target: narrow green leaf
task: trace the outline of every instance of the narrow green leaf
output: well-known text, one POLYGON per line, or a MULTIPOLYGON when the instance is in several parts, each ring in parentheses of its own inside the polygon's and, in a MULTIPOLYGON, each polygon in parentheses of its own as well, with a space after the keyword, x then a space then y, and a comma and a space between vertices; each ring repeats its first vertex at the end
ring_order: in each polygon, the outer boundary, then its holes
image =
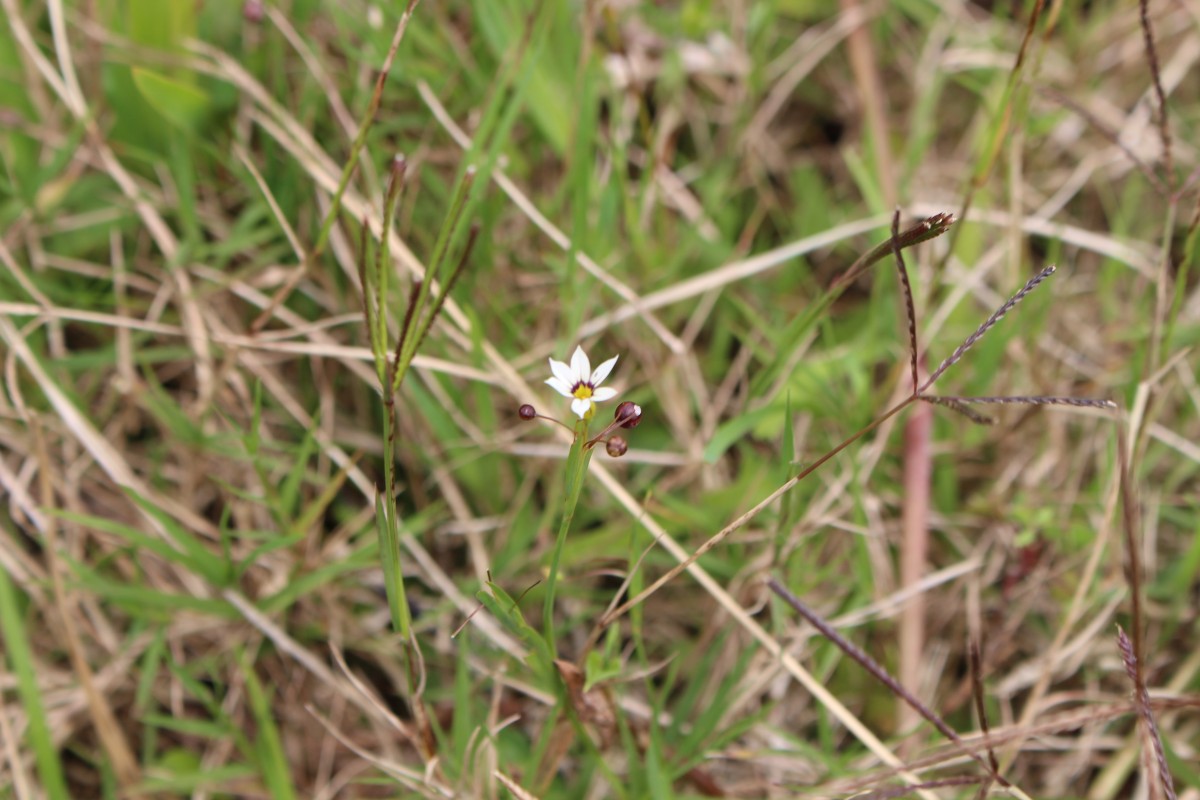
POLYGON ((362 569, 368 565, 375 554, 367 550, 361 550, 350 557, 324 564, 309 572, 295 576, 287 582, 283 589, 260 603, 260 609, 266 613, 275 613, 285 610, 302 598, 311 597, 316 590, 344 574, 362 569))
POLYGON ((516 601, 497 584, 489 582, 486 588, 477 592, 476 597, 491 614, 512 633, 518 637, 533 650, 534 664, 539 671, 546 675, 552 674, 555 656, 544 637, 528 624, 516 601))
POLYGON ((291 781, 291 769, 286 759, 277 725, 272 710, 271 702, 253 668, 242 653, 240 660, 250 706, 258 727, 258 734, 255 742, 259 769, 273 798, 277 800, 295 800, 296 794, 291 781))
POLYGON ((70 796, 67 789, 62 763, 51 735, 41 691, 37 681, 37 667, 25 627, 16 591, 6 570, 0 567, 0 630, 9 667, 16 677, 18 691, 28 722, 27 737, 33 749, 43 789, 52 800, 69 800, 70 796))
POLYGON ((131 70, 134 83, 143 98, 169 122, 186 133, 195 134, 201 130, 211 110, 211 103, 207 94, 199 88, 146 68, 135 67, 131 70))
POLYGON ((714 463, 735 443, 740 440, 762 420, 779 416, 780 409, 776 406, 772 405, 743 414, 728 421, 719 426, 704 448, 703 457, 707 463, 714 463))
POLYGON ((184 528, 180 523, 131 489, 126 489, 126 493, 146 513, 154 518, 172 539, 188 557, 190 568, 215 586, 226 586, 229 579, 229 567, 224 558, 220 555, 211 551, 208 545, 196 535, 184 528))
POLYGON ((234 795, 222 793, 220 787, 229 783, 231 791, 238 781, 252 777, 257 773, 251 766, 239 763, 221 765, 216 767, 200 766, 192 769, 180 759, 160 761, 157 771, 172 773, 165 777, 154 776, 143 781, 142 786, 149 794, 163 793, 190 794, 200 790, 208 790, 210 796, 229 797, 234 795))
POLYGON ((379 542, 379 553, 384 572, 385 585, 393 626, 405 641, 409 640, 411 622, 403 577, 400 550, 400 532, 395 515, 381 495, 376 495, 376 524, 379 542))
POLYGON ((74 562, 69 562, 78 576, 79 585, 121 606, 140 617, 163 621, 170 620, 176 611, 189 611, 225 619, 239 619, 239 613, 224 600, 204 598, 158 591, 101 577, 84 566, 74 562))
POLYGON ((126 19, 129 36, 132 41, 167 52, 181 52, 184 39, 196 35, 198 0, 126 0, 126 19))

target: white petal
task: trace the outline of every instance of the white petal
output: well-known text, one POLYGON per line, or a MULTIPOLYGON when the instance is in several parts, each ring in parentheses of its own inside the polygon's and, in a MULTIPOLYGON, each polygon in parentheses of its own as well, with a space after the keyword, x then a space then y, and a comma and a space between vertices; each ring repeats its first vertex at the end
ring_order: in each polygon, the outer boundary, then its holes
POLYGON ((615 356, 599 365, 591 374, 590 381, 593 387, 597 386, 605 380, 612 370, 617 362, 619 357, 615 356))
MULTIPOLYGON (((548 358, 551 371, 554 377, 567 386, 572 387, 581 379, 574 376, 570 367, 565 363, 548 358)), ((569 390, 565 394, 569 394, 569 390)))
POLYGON ((584 352, 581 347, 577 346, 571 358, 571 367, 575 381, 588 381, 590 372, 590 362, 587 356, 584 352))
POLYGON ((567 384, 563 382, 557 376, 545 380, 545 383, 550 386, 556 391, 562 395, 568 397, 573 397, 571 390, 573 388, 571 384, 567 384))
POLYGON ((592 398, 591 399, 596 402, 602 402, 613 398, 618 394, 618 390, 608 387, 601 387, 593 390, 592 398))
POLYGON ((591 399, 574 399, 571 404, 571 410, 575 413, 582 419, 586 414, 592 403, 591 399))

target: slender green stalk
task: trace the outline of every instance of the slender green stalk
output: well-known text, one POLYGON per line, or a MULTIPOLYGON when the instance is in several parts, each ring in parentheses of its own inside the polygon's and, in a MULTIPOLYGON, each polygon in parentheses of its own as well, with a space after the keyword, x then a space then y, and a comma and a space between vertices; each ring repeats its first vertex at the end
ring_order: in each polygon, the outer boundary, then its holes
POLYGON ((593 449, 586 446, 590 414, 575 425, 575 438, 567 459, 562 517, 553 552, 548 576, 543 614, 544 620, 544 636, 551 652, 557 654, 553 620, 556 587, 561 557, 582 489, 593 449))
MULTIPOLYGON (((316 258, 324 251, 341 206, 341 200, 358 165, 359 158, 366 144, 367 137, 374 123, 381 104, 384 86, 397 52, 415 8, 419 0, 410 0, 398 24, 387 54, 376 81, 369 105, 360 123, 358 131, 345 164, 331 203, 320 228, 317 239, 309 257, 309 262, 315 262, 316 258)), ((306 270, 311 267, 310 263, 305 265, 306 270)))
MULTIPOLYGON (((61 761, 51 735, 43 701, 36 674, 37 670, 32 649, 27 637, 16 592, 6 571, 0 567, 0 639, 6 652, 9 666, 16 678, 17 689, 28 720, 27 736, 34 752, 39 774, 47 797, 65 800, 69 797, 61 761)), ((12 765, 15 770, 20 765, 12 765)))
POLYGON ((292 773, 284 748, 283 741, 272 711, 272 700, 245 654, 239 652, 238 657, 244 679, 249 705, 258 729, 255 745, 259 771, 272 797, 276 800, 295 800, 297 794, 293 784, 292 773))
POLYGON ((383 461, 386 498, 376 496, 376 522, 379 539, 380 555, 384 570, 385 586, 393 625, 405 641, 409 640, 410 624, 410 613, 403 576, 399 541, 400 533, 399 516, 395 506, 396 482, 394 457, 396 433, 395 392, 385 379, 381 388, 386 395, 381 414, 386 448, 383 461))
MULTIPOLYGON (((410 637, 411 619, 403 577, 399 538, 400 534, 398 520, 394 506, 394 494, 385 500, 381 495, 376 497, 376 522, 381 562, 383 567, 386 593, 393 627, 406 642, 410 637)), ((385 472, 390 476, 388 486, 394 478, 394 468, 390 464, 385 467, 385 472)))
MULTIPOLYGON (((397 353, 392 380, 392 392, 397 391, 428 328, 433 323, 436 312, 425 314, 426 304, 439 309, 441 303, 431 300, 434 283, 444 261, 454 231, 458 228, 476 176, 476 169, 470 165, 465 171, 452 199, 449 211, 438 235, 424 278, 420 284, 415 298, 410 298, 409 316, 406 320, 405 329, 401 331, 401 345, 397 353)), ((448 287, 442 286, 443 297, 448 287)))
MULTIPOLYGON (((386 360, 388 334, 387 329, 389 291, 388 280, 392 268, 390 252, 390 235, 396 207, 403 184, 407 168, 407 162, 403 155, 397 155, 392 162, 384 204, 379 245, 377 249, 375 266, 376 280, 375 290, 377 305, 374 316, 377 329, 374 333, 376 340, 381 343, 376 357, 378 362, 380 355, 386 360)), ((381 384, 386 385, 386 368, 381 378, 381 384)))

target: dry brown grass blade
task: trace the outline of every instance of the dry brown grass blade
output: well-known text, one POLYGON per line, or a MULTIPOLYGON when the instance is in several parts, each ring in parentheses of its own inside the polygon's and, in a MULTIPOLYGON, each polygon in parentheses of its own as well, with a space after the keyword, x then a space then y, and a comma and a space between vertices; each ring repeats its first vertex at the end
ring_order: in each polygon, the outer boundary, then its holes
MULTIPOLYGON (((295 343, 308 349, 312 354, 324 357, 325 354, 334 353, 334 349, 331 348, 336 346, 326 342, 314 341, 312 342, 295 343)), ((729 607, 731 615, 734 612, 734 607, 738 610, 745 610, 736 606, 737 601, 735 601, 730 597, 726 596, 728 595, 739 596, 736 590, 731 589, 727 591, 727 595, 723 596, 715 593, 712 595, 722 603, 722 607, 725 607, 726 602, 734 603, 734 606, 729 607)), ((493 385, 503 386, 510 391, 515 384, 510 383, 504 378, 497 375, 487 375, 488 384, 493 385)), ((262 367, 262 362, 266 362, 272 369, 275 366, 270 363, 272 359, 277 359, 281 356, 273 356, 265 350, 259 352, 260 360, 259 367, 262 367)), ((275 373, 278 375, 282 374, 284 378, 283 385, 287 386, 286 374, 288 374, 281 369, 275 373)), ((336 440, 329 437, 324 437, 323 443, 328 444, 336 440)), ((697 576, 697 579, 701 579, 698 576, 702 575, 702 571, 697 566, 694 572, 697 576)), ((695 595, 700 594, 700 591, 694 587, 688 589, 695 595)), ((448 330, 448 335, 450 338, 450 342, 455 341, 453 332, 448 330)), ((631 515, 634 515, 635 511, 635 506, 625 506, 629 508, 631 515)), ((319 357, 315 357, 312 360, 315 366, 320 361, 319 357)), ((671 550, 672 553, 677 552, 667 546, 666 541, 671 541, 669 540, 664 540, 664 547, 671 550)), ((482 560, 478 558, 477 559, 473 553, 472 557, 476 560, 476 564, 481 564, 482 560)), ((1169 724, 1164 721, 1160 720, 1160 723, 1164 723, 1164 729, 1169 729, 1169 724)), ((453 580, 461 584, 461 577, 455 577, 453 580)), ((720 293, 720 289, 713 289, 714 296, 720 293)), ((235 380, 241 378, 241 375, 236 374, 232 375, 235 380)), ((704 589, 709 590, 709 584, 704 584, 704 589)), ((505 657, 500 657, 497 661, 505 661, 505 657)), ((198 271, 192 270, 193 275, 198 275, 198 271)), ((234 293, 230 290, 230 299, 232 299, 234 293)), ((473 385, 472 389, 481 389, 481 387, 474 387, 473 385)), ((745 629, 752 632, 752 628, 749 627, 745 629)), ((991 303, 993 304, 987 307, 995 307, 995 303, 991 303)), ((455 573, 451 571, 451 576, 455 576, 455 573)), ((352 449, 357 445, 353 445, 349 447, 352 449)), ((156 206, 162 209, 162 205, 156 206)), ((224 336, 224 333, 220 333, 220 336, 224 336)), ((334 368, 335 365, 328 365, 334 368)), ((283 353, 282 348, 279 353, 283 353)), ((300 397, 304 397, 301 392, 300 397)), ((251 194, 253 194, 252 187, 251 189, 251 194)), ((297 349, 298 353, 302 350, 297 349)), ((480 370, 481 373, 485 371, 480 370)), ((450 327, 449 325, 445 327, 450 327)), ((486 367, 486 362, 484 366, 486 367)))
POLYGON ((960 776, 955 777, 923 782, 917 785, 877 790, 854 796, 854 800, 890 800, 910 795, 921 789, 932 789, 949 787, 968 786, 980 784, 982 779, 977 776, 960 776))
POLYGON ((1049 98, 1080 116, 1095 130, 1101 134, 1111 145, 1119 149, 1163 197, 1167 197, 1170 193, 1167 187, 1149 165, 1139 157, 1122 139, 1120 133, 1107 125, 1087 108, 1070 96, 1053 88, 1043 88, 1039 91, 1049 98))
POLYGON ((491 774, 498 780, 510 791, 517 800, 539 800, 538 796, 526 790, 522 787, 514 780, 498 770, 491 774))
MULTIPOLYGON (((6 317, 0 317, 0 336, 16 359, 25 368, 66 428, 117 486, 129 488, 158 507, 167 511, 188 526, 207 535, 213 533, 213 526, 189 508, 154 491, 137 476, 124 456, 93 425, 76 407, 50 376, 30 349, 24 337, 6 317)), ((197 596, 205 596, 205 588, 194 577, 180 572, 180 580, 197 596)), ((147 523, 168 543, 178 546, 153 516, 145 515, 147 523)))
POLYGON ((1017 756, 1028 735, 1023 732, 1033 728, 1033 721, 1039 713, 1041 704, 1053 677, 1054 665, 1062 652, 1074 627, 1088 613, 1087 598, 1113 535, 1112 524, 1120 494, 1119 477, 1114 474, 1107 491, 1104 510, 1086 562, 1078 572, 1079 576, 1074 592, 1051 643, 1045 650, 1040 673, 1026 697, 1024 707, 1015 727, 1015 734, 1008 740, 1007 745, 1000 757, 1001 769, 1006 770, 1017 756))
MULTIPOLYGON (((875 54, 875 46, 871 40, 872 29, 861 23, 847 36, 847 48, 857 90, 856 95, 861 101, 875 159, 874 172, 886 204, 893 205, 897 198, 895 166, 891 150, 891 137, 888 122, 886 100, 888 95, 883 88, 879 69, 875 54)), ((839 5, 846 14, 862 9, 865 4, 862 0, 840 0, 839 5)))
MULTIPOLYGON (((581 250, 576 249, 575 256, 578 263, 586 271, 614 292, 634 310, 632 315, 641 318, 652 332, 676 355, 684 355, 687 350, 682 341, 659 321, 644 304, 643 299, 629 286, 614 276, 581 250)), ((490 177, 529 220, 563 251, 571 250, 570 237, 547 218, 501 169, 494 169, 490 177)), ((433 91, 424 81, 419 81, 417 87, 420 95, 434 116, 446 131, 464 151, 469 150, 473 141, 454 120, 433 91)), ((581 332, 581 339, 589 335, 581 332)))
POLYGON ((36 797, 32 789, 32 782, 28 774, 27 768, 18 750, 18 738, 9 719, 8 708, 0 703, 0 743, 3 747, 2 751, 5 757, 8 774, 0 770, 0 780, 7 778, 10 787, 14 790, 17 800, 23 800, 36 797))
POLYGON ((565 710, 559 710, 548 723, 553 726, 548 745, 543 753, 538 765, 534 785, 537 793, 544 794, 549 791, 554 777, 563 764, 575 739, 575 728, 571 723, 565 710))
MULTIPOLYGON (((879 215, 837 226, 826 231, 747 258, 735 261, 643 296, 637 307, 627 304, 594 317, 581 327, 580 336, 586 338, 638 315, 639 309, 654 310, 694 298, 773 269, 799 257, 870 232, 890 221, 890 216, 879 215)), ((1027 235, 1057 239, 1076 247, 1105 256, 1130 267, 1147 278, 1156 279, 1155 256, 1144 249, 1117 239, 1110 235, 1055 221, 1026 216, 1015 219, 1007 210, 974 209, 968 221, 1006 229, 1016 224, 1027 235)), ((935 217, 943 212, 939 207, 928 203, 913 203, 910 212, 935 217)), ((851 268, 838 282, 848 282, 861 274, 864 267, 851 268)), ((881 244, 883 256, 890 252, 890 243, 881 244)), ((540 359, 550 352, 547 347, 535 353, 540 359)))
POLYGON ((399 719, 385 703, 352 671, 346 662, 341 648, 331 643, 330 650, 335 662, 351 686, 361 694, 366 702, 376 709, 380 719, 384 720, 415 748, 418 743, 417 734, 410 725, 399 719))
MULTIPOLYGON (((973 175, 968 183, 962 205, 957 216, 964 220, 972 209, 976 194, 986 183, 995 168, 995 164, 1004 145, 1012 120, 1017 89, 1024 74, 1026 60, 1036 27, 1045 7, 1045 0, 1036 0, 1030 12, 1022 41, 1008 78, 1004 104, 992 125, 997 126, 1001 129, 993 135, 990 150, 982 155, 973 175)), ((953 251, 958 232, 952 234, 951 245, 945 256, 946 260, 953 251)))
MULTIPOLYGON (((169 263, 175 263, 179 250, 178 241, 163 217, 140 189, 132 176, 108 146, 73 77, 65 33, 61 0, 57 0, 51 6, 52 24, 60 36, 56 36, 56 47, 65 72, 72 76, 65 79, 59 76, 37 47, 14 0, 1 0, 15 39, 37 70, 83 127, 86 138, 103 168, 133 206, 154 242, 169 263)), ((168 271, 189 344, 193 351, 198 393, 196 412, 206 407, 215 393, 215 375, 207 328, 202 315, 187 271, 181 267, 168 271)))
MULTIPOLYGON (((802 686, 836 719, 857 739, 881 761, 896 769, 911 783, 918 783, 919 779, 905 769, 901 760, 834 695, 787 651, 776 637, 772 636, 759 622, 698 564, 689 562, 686 570, 716 602, 774 658, 779 660, 784 670, 802 686)), ((591 473, 673 558, 682 563, 689 560, 689 553, 646 510, 629 492, 625 483, 593 460, 591 473)), ((937 800, 931 793, 923 792, 922 796, 928 800, 937 800)), ((775 496, 794 485, 789 481, 775 496)))
MULTIPOLYGON (((321 59, 288 18, 288 12, 274 5, 264 4, 266 17, 276 27, 302 60, 306 69, 312 77, 322 88, 324 96, 329 105, 331 113, 342 129, 348 143, 352 143, 358 132, 360 121, 355 119, 345 102, 333 76, 329 73, 321 59)), ((370 160, 365 160, 360 163, 360 174, 366 173, 374 176, 370 160)))
POLYGON ((305 707, 309 714, 320 723, 331 736, 352 752, 415 793, 427 798, 453 798, 459 796, 453 789, 421 771, 410 768, 403 764, 380 757, 364 748, 341 731, 311 705, 305 707))
MULTIPOLYGON (((70 663, 86 699, 94 728, 105 754, 111 762, 118 784, 127 792, 140 781, 141 773, 136 759, 106 695, 97 690, 93 672, 88 662, 75 620, 78 611, 68 597, 60 556, 59 524, 56 516, 47 515, 45 521, 46 553, 55 601, 70 663)), ((29 420, 34 440, 36 458, 39 465, 38 484, 43 507, 50 509, 58 507, 51 479, 53 468, 40 422, 34 417, 29 420)))
MULTIPOLYGON (((292 418, 307 430, 314 430, 314 436, 325 454, 333 463, 347 471, 348 478, 365 498, 373 501, 377 490, 374 482, 358 467, 353 465, 353 460, 347 452, 315 426, 313 418, 289 392, 275 373, 265 368, 251 352, 243 353, 243 366, 263 383, 264 389, 272 395, 292 418)), ((438 563, 410 533, 403 533, 400 541, 434 587, 455 605, 463 615, 470 614, 475 603, 463 594, 438 563)), ((477 627, 500 649, 521 660, 526 656, 525 650, 490 616, 480 615, 475 618, 477 627)), ((259 295, 259 300, 265 302, 265 298, 259 295)))
POLYGON ((775 578, 769 578, 768 585, 774 593, 845 654, 860 665, 877 680, 884 684, 897 698, 901 699, 949 740, 984 768, 990 778, 994 779, 1015 796, 1029 800, 1025 793, 1011 784, 985 759, 967 745, 958 734, 938 715, 889 674, 886 669, 860 648, 842 636, 818 614, 807 606, 793 593, 775 578))
POLYGON ((611 696, 603 686, 586 687, 586 677, 584 671, 573 663, 564 659, 556 659, 554 665, 567 690, 567 698, 573 712, 579 721, 594 728, 599 736, 599 746, 606 750, 612 743, 617 732, 617 718, 616 707, 611 696))
MULTIPOLYGON (((1070 731, 1077 731, 1090 724, 1121 719, 1137 712, 1131 701, 1099 705, 1089 705, 1057 714, 1048 720, 1031 726, 1010 725, 994 729, 985 739, 980 733, 962 737, 966 746, 980 753, 984 753, 989 745, 1002 745, 1037 737, 1045 737, 1070 731)), ((958 745, 946 743, 927 755, 911 760, 908 765, 912 770, 923 771, 962 762, 963 757, 958 745)), ((881 781, 896 777, 892 771, 877 771, 838 784, 836 788, 855 797, 881 781)), ((1170 698, 1151 698, 1151 707, 1159 711, 1200 709, 1200 698, 1193 696, 1170 698)))
MULTIPOLYGON (((200 55, 195 68, 229 81, 243 91, 261 107, 262 111, 254 110, 249 116, 285 149, 292 154, 320 188, 332 193, 337 187, 337 166, 321 148, 307 129, 292 116, 237 62, 221 51, 199 42, 192 42, 192 48, 200 55)), ((491 381, 506 388, 514 398, 530 397, 531 391, 518 371, 486 338, 480 345, 493 374, 491 381)), ((354 216, 368 220, 372 232, 378 237, 383 227, 379 209, 348 187, 342 205, 354 216)), ((389 239, 391 252, 417 280, 424 278, 425 268, 396 234, 392 233, 389 239)), ((469 333, 473 324, 452 299, 447 299, 444 314, 460 332, 469 333)), ((285 321, 286 307, 276 312, 285 321)), ((256 292, 242 287, 241 292, 251 294, 256 292)))
POLYGON ((74 309, 58 307, 43 307, 28 303, 0 302, 0 315, 7 317, 17 317, 26 316, 67 321, 84 322, 115 329, 137 331, 177 337, 184 337, 187 333, 179 326, 81 309, 74 309))
MULTIPOLYGON (((272 190, 242 143, 235 141, 232 145, 233 153, 246 169, 266 201, 274 219, 287 239, 298 262, 303 263, 306 257, 305 249, 292 225, 279 205, 272 190)), ((259 313, 259 317, 268 316, 279 304, 273 297, 271 303, 259 313)), ((303 275, 303 270, 298 269, 293 274, 303 275)), ((255 330, 256 326, 251 324, 251 331, 255 330)))
POLYGON ((228 588, 221 594, 242 616, 246 621, 272 642, 279 651, 285 654, 310 673, 329 689, 372 718, 393 726, 391 715, 383 711, 370 695, 339 677, 321 660, 297 641, 240 593, 228 588))
POLYGON ((276 292, 269 303, 251 324, 249 330, 254 333, 261 329, 272 317, 276 308, 283 304, 302 279, 312 268, 317 258, 321 256, 330 232, 340 212, 342 198, 359 163, 359 157, 366 144, 366 137, 374 123, 382 100, 383 91, 399 48, 419 0, 409 0, 397 23, 390 45, 378 74, 368 106, 351 147, 350 153, 344 164, 342 173, 314 246, 301 261, 301 266, 290 280, 284 283, 276 292))
POLYGON ((810 464, 798 474, 787 481, 754 506, 717 532, 692 553, 635 596, 604 616, 598 625, 608 626, 630 609, 639 604, 690 568, 704 555, 713 549, 733 533, 745 525, 797 484, 855 442, 893 417, 914 401, 910 398, 894 406, 871 423, 810 464))
POLYGON ((772 65, 771 79, 775 81, 762 103, 756 108, 753 116, 746 128, 745 139, 752 147, 761 148, 769 126, 794 98, 797 87, 846 38, 869 21, 862 5, 843 11, 831 24, 817 24, 807 27, 803 32, 772 65))
MULTIPOLYGON (((1124 240, 1107 231, 1090 230, 1079 226, 1033 215, 1017 215, 1006 209, 976 208, 965 218, 958 220, 1007 230, 1015 227, 1028 236, 1055 239, 1087 251, 1102 255, 1127 266, 1147 279, 1157 279, 1159 250, 1144 243, 1124 240)), ((916 202, 907 206, 911 214, 936 214, 941 207, 930 203, 916 202)))

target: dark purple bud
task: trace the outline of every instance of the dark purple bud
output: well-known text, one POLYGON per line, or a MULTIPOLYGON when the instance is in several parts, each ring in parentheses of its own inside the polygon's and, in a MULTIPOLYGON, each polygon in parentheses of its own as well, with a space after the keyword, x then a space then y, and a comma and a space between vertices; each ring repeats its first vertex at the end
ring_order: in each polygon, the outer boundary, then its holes
POLYGON ((614 435, 606 441, 606 450, 609 456, 616 458, 622 456, 627 452, 628 448, 627 442, 623 437, 614 435))
POLYGON ((518 410, 518 414, 521 419, 527 421, 533 420, 537 415, 536 409, 531 404, 522 404, 518 410))
POLYGON ((622 427, 628 429, 634 428, 640 423, 642 416, 642 411, 641 406, 629 401, 624 401, 617 406, 614 415, 614 420, 622 427))

